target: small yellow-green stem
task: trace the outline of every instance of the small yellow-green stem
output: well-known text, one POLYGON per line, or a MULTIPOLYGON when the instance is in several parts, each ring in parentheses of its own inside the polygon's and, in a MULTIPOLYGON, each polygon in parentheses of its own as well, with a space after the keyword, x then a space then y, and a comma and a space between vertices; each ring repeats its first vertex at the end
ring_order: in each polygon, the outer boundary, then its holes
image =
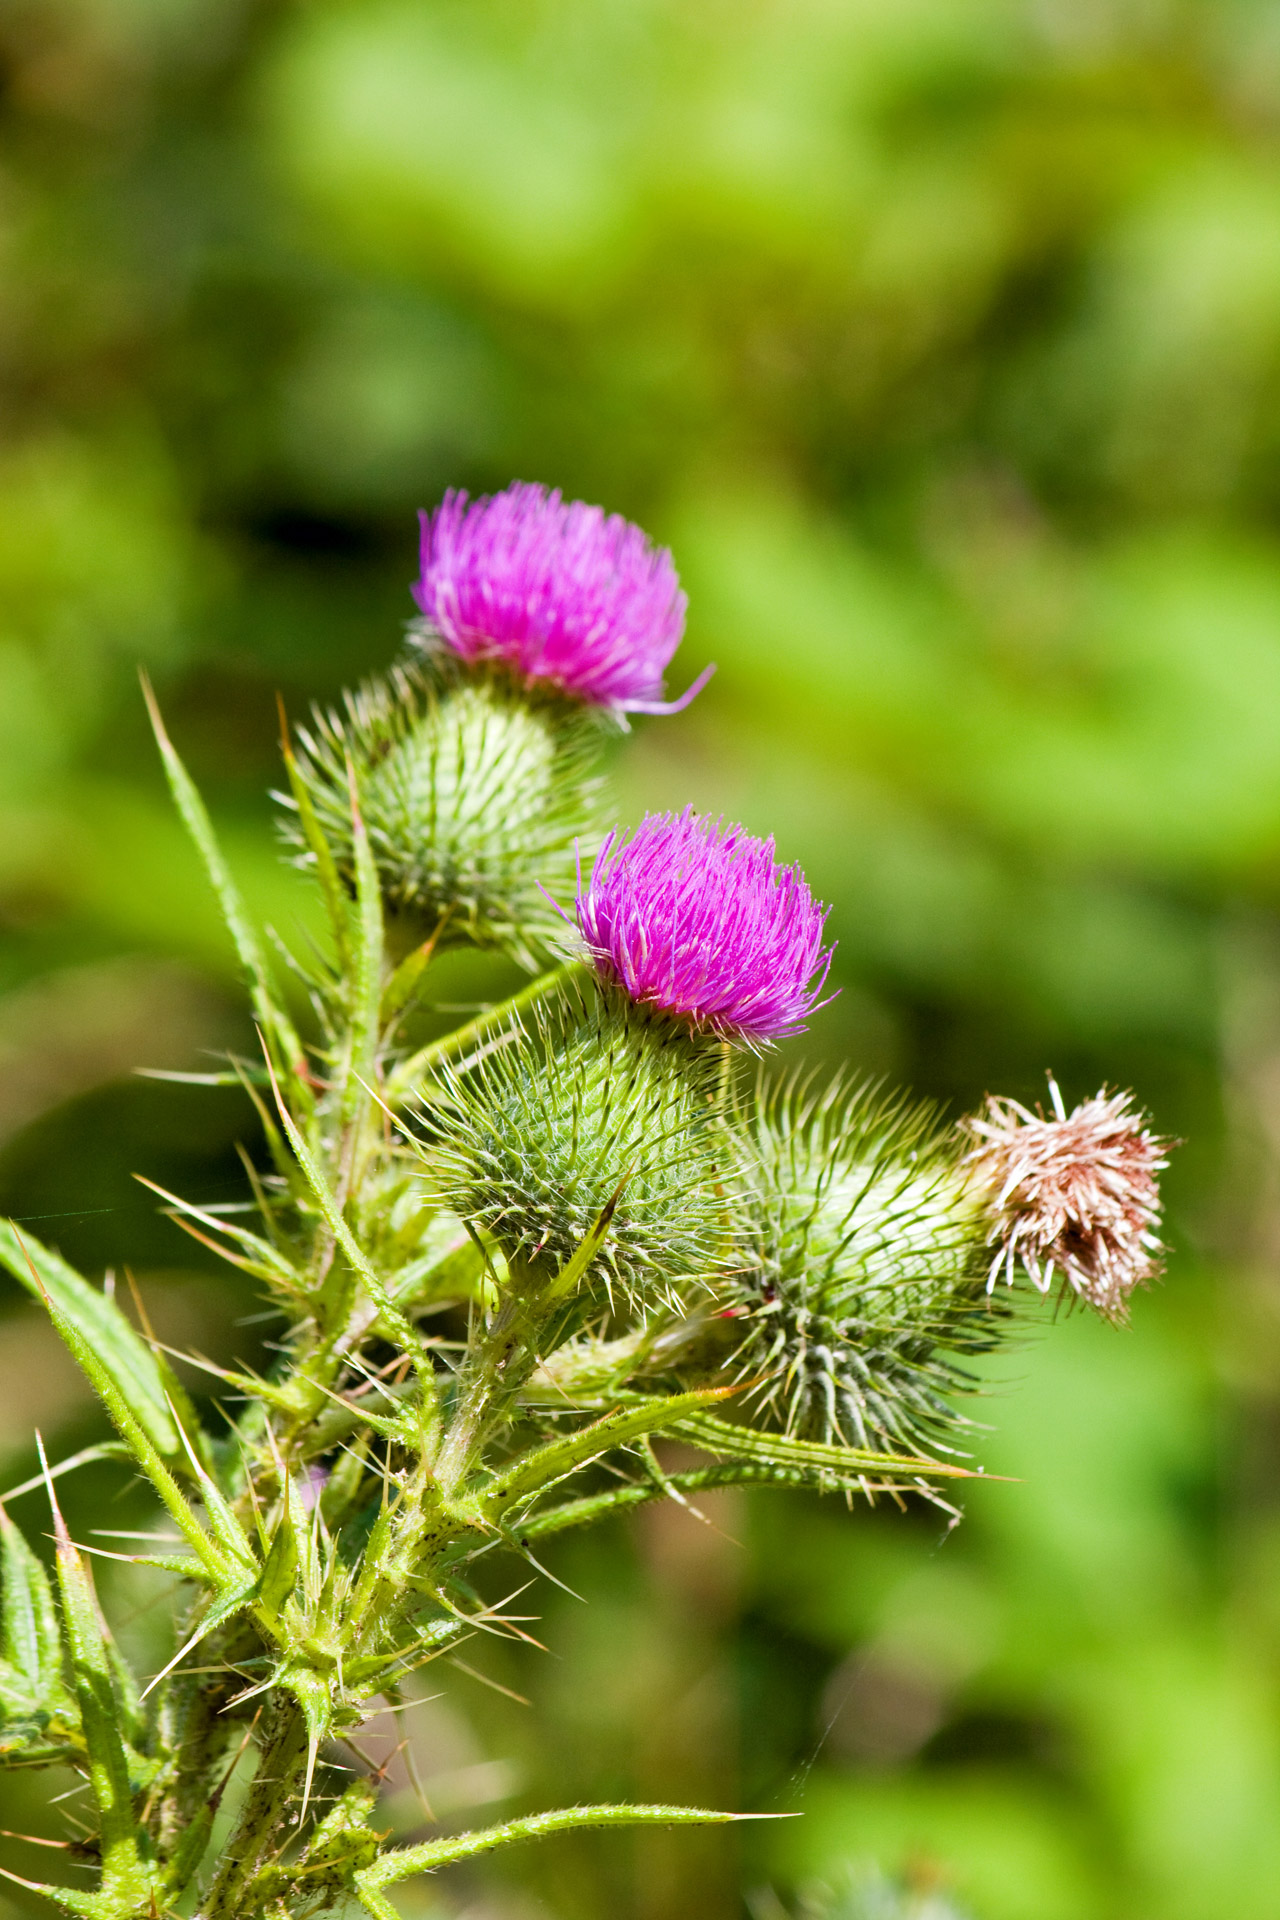
POLYGON ((366 1910, 380 1920, 399 1920, 399 1916, 382 1889, 402 1879, 522 1841, 532 1840, 568 1830, 596 1827, 708 1825, 784 1816, 736 1813, 679 1806, 614 1804, 558 1809, 385 1854, 353 1876, 356 1892, 366 1910))

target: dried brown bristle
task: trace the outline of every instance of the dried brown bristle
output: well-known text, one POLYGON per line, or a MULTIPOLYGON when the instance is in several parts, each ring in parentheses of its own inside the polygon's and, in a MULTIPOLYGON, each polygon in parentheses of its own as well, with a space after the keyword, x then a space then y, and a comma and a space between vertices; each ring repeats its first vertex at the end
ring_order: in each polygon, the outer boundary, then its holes
POLYGON ((1077 1294, 1108 1319, 1123 1319, 1131 1291, 1159 1273, 1163 1249, 1157 1233, 1161 1209, 1156 1175, 1166 1164, 1170 1143, 1153 1133, 1127 1093, 1099 1093, 1066 1114, 1056 1083, 1050 1080, 1054 1117, 1031 1111, 1012 1099, 989 1096, 982 1113, 962 1123, 973 1142, 968 1165, 992 1189, 993 1241, 999 1244, 987 1281, 991 1291, 1003 1269, 1010 1283, 1019 1263, 1037 1287, 1047 1293, 1058 1273, 1077 1294))

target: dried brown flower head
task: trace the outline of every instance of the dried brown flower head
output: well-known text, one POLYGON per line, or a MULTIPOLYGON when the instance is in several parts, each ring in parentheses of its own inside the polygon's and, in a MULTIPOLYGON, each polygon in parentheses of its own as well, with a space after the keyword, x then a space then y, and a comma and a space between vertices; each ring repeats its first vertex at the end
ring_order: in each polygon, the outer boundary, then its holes
POLYGON ((1107 1095, 1105 1089, 1066 1114, 1057 1084, 1050 1078, 1053 1118, 1010 1099, 988 1096, 983 1113, 962 1123, 974 1143, 967 1161, 975 1176, 990 1188, 993 1222, 990 1241, 999 1245, 987 1279, 991 1292, 1002 1270, 1011 1284, 1018 1264, 1041 1291, 1048 1292, 1057 1272, 1076 1293, 1109 1320, 1123 1319, 1130 1292, 1159 1272, 1162 1247, 1157 1232, 1160 1208, 1157 1174, 1166 1165, 1169 1143, 1152 1133, 1127 1092, 1107 1095))

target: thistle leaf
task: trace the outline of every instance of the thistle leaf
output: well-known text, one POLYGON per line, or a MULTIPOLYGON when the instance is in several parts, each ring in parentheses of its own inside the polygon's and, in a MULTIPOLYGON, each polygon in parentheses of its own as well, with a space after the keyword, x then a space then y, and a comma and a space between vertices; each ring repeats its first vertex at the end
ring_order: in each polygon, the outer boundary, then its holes
MULTIPOLYGON (((173 1475, 110 1366, 106 1365, 78 1321, 66 1316, 49 1298, 46 1302, 52 1323, 95 1389, 138 1465, 142 1468, 209 1575, 219 1584, 227 1580, 229 1569, 223 1547, 211 1538, 186 1500, 173 1475)), ((221 1499, 175 1419, 171 1402, 165 1403, 178 1440, 208 1497, 210 1488, 218 1503, 221 1499)), ((252 1556, 237 1527, 236 1531, 245 1556, 252 1565, 252 1556)), ((210 1515, 215 1518, 216 1504, 210 1515)))
POLYGON ((144 1690, 143 1698, 173 1671, 187 1655, 208 1635, 250 1604, 257 1597, 257 1580, 233 1580, 217 1590, 210 1605, 193 1632, 144 1690))
POLYGON ((438 944, 438 931, 411 950, 395 969, 383 992, 381 1008, 383 1022, 390 1022, 407 1007, 438 944))
POLYGON ((102 1895, 119 1912, 144 1910, 154 1886, 145 1860, 146 1835, 135 1820, 129 1756, 121 1731, 121 1704, 113 1683, 112 1664, 88 1571, 67 1531, 50 1489, 57 1550, 57 1576, 74 1690, 79 1705, 91 1788, 97 1812, 102 1866, 102 1895))
POLYGON ((334 856, 322 829, 307 787, 301 777, 282 711, 282 750, 293 802, 297 812, 305 844, 320 882, 330 920, 340 967, 345 971, 350 961, 347 896, 343 888, 334 856))
POLYGON ((628 1441, 665 1429, 674 1429, 687 1415, 737 1391, 735 1387, 712 1387, 674 1396, 652 1396, 607 1415, 572 1434, 554 1440, 521 1456, 479 1493, 474 1504, 487 1520, 506 1513, 522 1496, 540 1492, 628 1441))
POLYGON ((702 1411, 680 1420, 671 1431, 705 1451, 724 1457, 839 1474, 845 1479, 863 1474, 932 1478, 940 1475, 955 1478, 976 1478, 972 1470, 957 1463, 943 1463, 930 1458, 864 1450, 795 1439, 780 1433, 766 1433, 720 1420, 702 1411))
POLYGON ((41 1300, 63 1325, 75 1329, 84 1352, 93 1356, 94 1368, 84 1367, 93 1385, 100 1391, 99 1381, 107 1378, 154 1449, 172 1467, 182 1469, 184 1455, 171 1400, 183 1405, 188 1398, 170 1370, 143 1341, 114 1301, 93 1287, 58 1255, 24 1232, 20 1235, 10 1222, 0 1220, 0 1262, 31 1293, 41 1300))
POLYGON ((376 1272, 356 1241, 326 1180, 284 1103, 278 1086, 273 1079, 278 1112, 290 1144, 329 1227, 350 1264, 363 1281, 387 1328, 415 1358, 420 1354, 419 1342, 409 1322, 392 1299, 382 1278, 376 1272))
POLYGON ((382 990, 383 928, 382 902, 378 876, 351 772, 350 800, 356 893, 356 911, 353 917, 355 948, 350 985, 350 1030, 347 1078, 343 1099, 344 1118, 353 1119, 376 1076, 382 990))
POLYGON ((300 1562, 300 1551, 293 1501, 287 1498, 282 1504, 282 1509, 256 1589, 257 1604, 270 1619, 277 1619, 281 1608, 295 1590, 300 1562))
POLYGON ((150 682, 143 675, 143 691, 170 789, 184 824, 197 849, 220 906, 250 990, 255 1012, 303 1099, 309 1098, 309 1078, 301 1042, 272 985, 258 940, 218 842, 204 802, 169 739, 150 682))
POLYGON ((61 1635, 51 1588, 43 1566, 7 1513, 0 1506, 0 1563, 3 1567, 4 1590, 0 1623, 4 1660, 21 1676, 33 1705, 52 1711, 66 1703, 61 1635))
MULTIPOLYGON (((920 1493, 929 1496, 928 1484, 915 1475, 908 1482, 855 1472, 841 1475, 833 1471, 782 1465, 765 1461, 733 1460, 712 1467, 696 1469, 611 1488, 538 1511, 519 1522, 520 1545, 579 1526, 594 1524, 624 1510, 675 1494, 682 1497, 725 1487, 754 1485, 862 1495, 871 1499, 878 1494, 920 1493)), ((946 1512, 953 1511, 934 1494, 932 1501, 946 1512)))

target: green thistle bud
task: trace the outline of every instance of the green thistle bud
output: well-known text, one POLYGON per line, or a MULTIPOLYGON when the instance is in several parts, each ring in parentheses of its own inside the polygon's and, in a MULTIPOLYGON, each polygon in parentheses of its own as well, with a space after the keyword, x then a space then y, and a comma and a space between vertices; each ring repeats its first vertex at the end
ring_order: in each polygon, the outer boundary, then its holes
POLYGON ((449 1111, 438 1144, 429 1149, 442 1195, 458 1214, 494 1237, 508 1257, 552 1276, 566 1266, 606 1209, 615 1203, 604 1240, 586 1279, 611 1304, 641 1311, 716 1272, 725 1262, 732 1235, 729 1192, 736 1171, 733 1147, 715 1108, 722 1070, 721 1046, 664 1015, 636 1006, 619 991, 592 981, 539 1008, 531 1030, 516 1023, 468 1068, 449 1074, 443 1090, 449 1111))
MULTIPOLYGON (((598 783, 591 774, 609 719, 551 689, 520 686, 501 665, 467 666, 447 650, 424 644, 422 655, 346 696, 344 711, 316 712, 310 729, 299 729, 298 769, 344 877, 350 878, 353 861, 349 763, 390 915, 417 941, 439 930, 442 943, 500 947, 529 968, 541 963, 563 929, 546 895, 572 892, 576 841, 598 834, 598 783)), ((304 866, 313 859, 293 821, 285 829, 304 866)))
POLYGON ((765 1376, 746 1397, 794 1437, 852 1446, 920 1446, 960 1422, 947 1397, 970 1383, 952 1356, 986 1351, 998 1340, 1001 1316, 986 1296, 984 1197, 963 1166, 964 1141, 937 1131, 931 1111, 837 1081, 815 1096, 804 1085, 764 1088, 750 1126, 756 1173, 749 1201, 754 1249, 751 1265, 735 1284, 744 1327, 736 1361, 742 1377, 765 1376))

